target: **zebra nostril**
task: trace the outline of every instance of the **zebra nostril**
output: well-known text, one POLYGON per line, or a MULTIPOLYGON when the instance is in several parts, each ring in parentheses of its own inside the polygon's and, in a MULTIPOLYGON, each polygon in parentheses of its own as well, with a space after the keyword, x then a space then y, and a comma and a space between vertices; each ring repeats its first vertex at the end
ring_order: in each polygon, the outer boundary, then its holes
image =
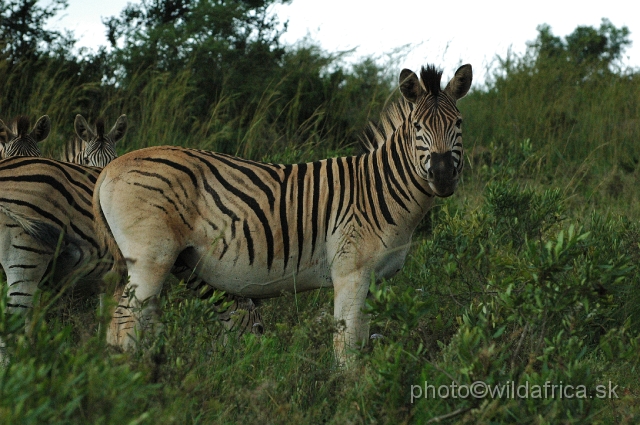
POLYGON ((428 177, 429 179, 433 179, 434 178, 434 174, 432 169, 429 169, 428 172, 428 177))
POLYGON ((261 335, 264 333, 264 328, 262 324, 260 323, 254 323, 252 326, 252 330, 254 334, 261 335))

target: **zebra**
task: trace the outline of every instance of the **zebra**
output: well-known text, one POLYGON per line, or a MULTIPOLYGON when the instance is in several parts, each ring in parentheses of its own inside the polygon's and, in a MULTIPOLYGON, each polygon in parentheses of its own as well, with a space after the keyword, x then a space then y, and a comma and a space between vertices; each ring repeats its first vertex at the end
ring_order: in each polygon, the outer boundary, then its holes
POLYGON ((334 335, 334 351, 339 365, 349 360, 348 352, 368 340, 368 318, 362 310, 373 274, 377 280, 394 276, 403 266, 415 228, 438 197, 449 197, 455 192, 463 167, 462 118, 456 104, 471 88, 472 66, 462 65, 442 91, 441 72, 432 65, 421 68, 420 77, 406 68, 400 74, 400 91, 403 97, 382 115, 380 128, 372 125, 364 137, 369 150, 361 155, 297 164, 269 164, 207 151, 171 146, 150 147, 125 154, 106 166, 96 182, 93 201, 97 235, 114 256, 116 271, 128 271, 129 281, 119 293, 120 299, 107 332, 107 343, 127 349, 134 348, 137 333, 149 329, 157 332, 158 297, 165 278, 177 261, 186 265, 208 284, 232 294, 257 299, 333 286, 334 292, 334 319, 345 322, 334 335))
POLYGON ((93 217, 91 201, 94 184, 102 168, 97 167, 105 158, 109 161, 116 158, 115 142, 123 137, 127 127, 126 116, 122 114, 108 135, 104 135, 104 120, 98 119, 95 131, 90 128, 82 116, 78 115, 76 121, 77 138, 85 141, 84 149, 97 145, 90 154, 78 151, 74 159, 84 161, 88 166, 40 157, 40 152, 31 151, 29 156, 13 156, 0 162, 0 217, 0 262, 6 274, 10 309, 20 311, 31 307, 30 299, 52 264, 56 249, 61 249, 56 262, 55 280, 65 277, 82 265, 89 268, 78 274, 100 279, 109 266, 99 261, 87 267, 91 259, 101 259, 107 255, 105 250, 101 251, 93 233, 93 217))
POLYGON ((41 154, 38 144, 47 138, 50 132, 51 126, 49 117, 44 115, 38 119, 31 132, 29 132, 30 122, 29 118, 25 116, 19 116, 12 122, 11 126, 8 126, 0 119, 0 158, 7 158, 15 156, 40 156, 41 154))
MULTIPOLYGON (((109 270, 109 264, 102 261, 91 261, 106 256, 97 243, 93 231, 93 218, 91 202, 92 189, 100 172, 99 168, 82 166, 41 157, 12 157, 0 161, 0 264, 5 272, 7 289, 7 313, 24 316, 25 322, 25 332, 30 333, 32 327, 29 311, 33 309, 35 292, 42 282, 55 291, 63 287, 72 287, 75 293, 81 297, 98 295, 102 276, 109 270)), ((9 363, 5 351, 5 342, 0 339, 0 366, 9 363)))
POLYGON ((127 127, 127 118, 124 114, 119 117, 111 130, 105 134, 105 123, 104 118, 98 118, 95 123, 95 129, 90 126, 82 115, 77 114, 74 123, 75 135, 63 148, 61 160, 87 166, 104 167, 111 161, 117 157, 116 149, 116 144, 125 134, 127 127))

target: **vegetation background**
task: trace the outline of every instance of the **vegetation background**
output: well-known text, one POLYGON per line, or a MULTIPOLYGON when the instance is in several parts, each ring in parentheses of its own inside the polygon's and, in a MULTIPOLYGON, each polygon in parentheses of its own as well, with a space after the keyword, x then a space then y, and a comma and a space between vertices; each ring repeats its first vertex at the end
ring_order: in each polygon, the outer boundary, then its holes
MULTIPOLYGON (((332 355, 332 291, 324 290, 267 300, 261 307, 267 331, 263 337, 248 335, 222 346, 212 300, 190 299, 179 284, 166 285, 163 336, 140 353, 117 353, 104 346, 104 317, 94 300, 77 299, 63 282, 63 291, 41 291, 30 338, 25 337, 17 318, 4 314, 6 285, 0 286, 0 337, 6 340, 11 363, 0 370, 0 424, 95 424, 326 423, 330 424, 467 423, 639 423, 640 417, 638 370, 640 327, 640 239, 638 189, 640 178, 640 76, 637 70, 621 68, 619 59, 630 42, 628 30, 604 20, 599 28, 581 27, 562 39, 543 24, 524 54, 497 58, 487 81, 458 103, 464 117, 466 164, 462 183, 454 197, 439 201, 415 233, 414 245, 401 274, 373 290, 368 308, 377 338, 360 352, 352 369, 336 370, 332 355), (468 386, 477 381, 493 385, 565 385, 565 396, 530 396, 439 397, 424 386, 468 386), (607 389, 604 399, 595 390, 599 384, 607 389)), ((386 105, 396 100, 397 64, 367 59, 348 65, 344 53, 327 53, 311 41, 287 48, 278 41, 287 27, 266 11, 274 1, 152 0, 130 6, 105 22, 112 45, 97 52, 76 51, 72 35, 46 30, 44 24, 67 6, 65 1, 0 0, 0 115, 5 121, 16 115, 50 115, 54 126, 43 148, 46 155, 59 157, 62 145, 73 133, 72 119, 79 112, 91 121, 104 115, 111 124, 122 112, 129 116, 130 128, 119 148, 120 153, 153 145, 178 145, 225 152, 261 161, 298 162, 358 153, 358 140, 369 120, 375 121, 386 105)), ((457 64, 437 64, 450 77, 457 64)))

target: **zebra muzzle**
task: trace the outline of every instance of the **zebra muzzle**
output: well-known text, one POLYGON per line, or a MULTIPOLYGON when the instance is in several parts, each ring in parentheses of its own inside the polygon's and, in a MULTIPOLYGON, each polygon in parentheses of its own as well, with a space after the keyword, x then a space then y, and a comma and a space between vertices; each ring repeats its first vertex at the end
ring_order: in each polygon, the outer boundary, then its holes
POLYGON ((430 164, 427 176, 427 180, 435 194, 440 197, 448 197, 453 194, 457 186, 459 176, 459 172, 454 163, 451 151, 443 153, 431 153, 430 164))

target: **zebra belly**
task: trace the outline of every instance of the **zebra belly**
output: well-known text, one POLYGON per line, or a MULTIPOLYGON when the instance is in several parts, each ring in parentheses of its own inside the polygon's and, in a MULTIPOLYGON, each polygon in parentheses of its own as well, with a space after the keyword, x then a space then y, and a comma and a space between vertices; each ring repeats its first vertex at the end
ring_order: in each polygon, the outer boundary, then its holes
MULTIPOLYGON (((199 261, 193 261, 195 257, 185 259, 187 263, 193 264, 196 274, 214 288, 236 295, 252 298, 267 298, 279 296, 284 292, 290 293, 307 291, 324 287, 332 287, 329 266, 320 258, 314 259, 301 266, 298 271, 282 271, 282 261, 275 261, 271 270, 261 266, 254 266, 242 263, 242 259, 222 261, 210 255, 199 257, 199 261)), ((294 269, 291 265, 288 269, 294 269)))
POLYGON ((393 277, 400 271, 404 264, 410 245, 408 244, 383 252, 378 260, 375 268, 374 268, 377 279, 385 279, 393 277))

